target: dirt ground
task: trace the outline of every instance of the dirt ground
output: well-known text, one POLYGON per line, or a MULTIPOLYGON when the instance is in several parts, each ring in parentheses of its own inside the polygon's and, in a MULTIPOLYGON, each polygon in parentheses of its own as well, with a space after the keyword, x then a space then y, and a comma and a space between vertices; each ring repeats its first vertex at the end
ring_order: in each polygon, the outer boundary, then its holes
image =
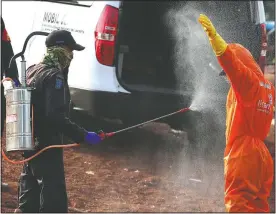
MULTIPOLYGON (((138 128, 129 132, 115 136, 107 140, 100 145, 96 146, 92 146, 82 145, 81 147, 65 149, 65 160, 66 178, 69 202, 69 212, 224 212, 223 195, 223 160, 219 161, 213 161, 198 157, 196 158, 191 154, 188 141, 185 132, 179 133, 173 132, 166 124, 152 123, 142 128, 138 128)), ((2 190, 2 203, 1 212, 13 212, 17 205, 17 182, 22 166, 20 165, 12 165, 2 160, 2 182, 9 183, 9 188, 2 190)), ((272 212, 275 211, 275 199, 271 197, 272 212)), ((21 158, 17 153, 9 157, 16 158, 21 158)), ((275 195, 274 190, 272 195, 275 195)))

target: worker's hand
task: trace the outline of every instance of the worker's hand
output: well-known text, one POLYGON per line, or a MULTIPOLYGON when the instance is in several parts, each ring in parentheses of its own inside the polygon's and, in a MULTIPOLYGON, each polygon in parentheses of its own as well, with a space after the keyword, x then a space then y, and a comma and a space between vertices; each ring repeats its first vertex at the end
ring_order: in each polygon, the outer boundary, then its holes
POLYGON ((19 87, 20 85, 20 83, 18 79, 13 79, 13 80, 15 87, 19 87))
POLYGON ((2 82, 4 89, 4 94, 6 97, 7 91, 7 90, 11 89, 15 87, 19 87, 20 85, 20 83, 18 79, 12 79, 12 81, 6 80, 8 81, 4 81, 2 82))
POLYGON ((2 82, 4 89, 4 94, 6 97, 7 91, 8 90, 13 88, 12 82, 10 81, 4 81, 2 82))
POLYGON ((216 36, 216 32, 217 33, 215 28, 210 20, 206 15, 202 14, 200 14, 198 21, 200 22, 203 27, 203 28, 207 34, 210 39, 212 39, 216 36))
POLYGON ((100 137, 97 133, 93 132, 88 132, 86 136, 85 137, 85 142, 92 145, 95 144, 97 144, 101 142, 102 140, 101 135, 100 137))
POLYGON ((228 44, 224 41, 222 37, 218 34, 215 28, 210 20, 206 15, 200 14, 199 18, 198 20, 207 34, 209 38, 209 40, 216 55, 216 56, 220 56, 224 53, 226 49, 228 44))

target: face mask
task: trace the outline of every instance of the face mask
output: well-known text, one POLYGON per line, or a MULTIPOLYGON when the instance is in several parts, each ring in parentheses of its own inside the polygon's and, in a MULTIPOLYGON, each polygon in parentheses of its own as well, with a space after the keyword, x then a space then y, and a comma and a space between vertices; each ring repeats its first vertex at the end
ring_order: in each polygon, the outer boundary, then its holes
POLYGON ((42 63, 47 64, 45 65, 56 67, 60 69, 60 70, 64 70, 65 68, 69 67, 71 62, 73 58, 73 52, 68 50, 65 48, 59 46, 55 46, 47 49, 47 52, 44 57, 42 63))
POLYGON ((73 58, 73 52, 71 51, 67 51, 68 53, 68 57, 70 60, 70 62, 73 58))

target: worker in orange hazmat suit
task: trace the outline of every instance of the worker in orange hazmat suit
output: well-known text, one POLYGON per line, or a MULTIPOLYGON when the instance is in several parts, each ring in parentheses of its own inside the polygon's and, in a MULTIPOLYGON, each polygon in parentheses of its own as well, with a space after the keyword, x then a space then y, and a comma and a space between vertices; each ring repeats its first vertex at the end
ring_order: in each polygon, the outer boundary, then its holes
POLYGON ((271 190, 273 178, 273 163, 271 155, 263 142, 269 131, 273 115, 273 111, 275 96, 274 87, 267 79, 266 81, 260 68, 248 50, 239 44, 227 44, 217 32, 212 23, 207 16, 201 14, 198 21, 200 22, 208 36, 211 45, 221 66, 226 74, 227 79, 230 81, 231 86, 228 94, 226 106, 226 145, 224 157, 225 195, 225 204, 227 212, 269 212, 268 198, 271 190))

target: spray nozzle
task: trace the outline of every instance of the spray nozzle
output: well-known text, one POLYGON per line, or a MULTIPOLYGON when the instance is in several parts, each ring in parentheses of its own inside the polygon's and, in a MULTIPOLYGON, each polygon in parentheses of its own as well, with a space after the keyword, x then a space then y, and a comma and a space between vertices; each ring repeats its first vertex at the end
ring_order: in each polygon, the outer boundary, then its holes
POLYGON ((179 111, 179 112, 183 113, 184 112, 191 110, 190 108, 184 108, 179 111))
POLYGON ((106 137, 106 133, 104 133, 101 129, 100 132, 99 130, 97 134, 100 136, 101 140, 104 140, 106 137))

